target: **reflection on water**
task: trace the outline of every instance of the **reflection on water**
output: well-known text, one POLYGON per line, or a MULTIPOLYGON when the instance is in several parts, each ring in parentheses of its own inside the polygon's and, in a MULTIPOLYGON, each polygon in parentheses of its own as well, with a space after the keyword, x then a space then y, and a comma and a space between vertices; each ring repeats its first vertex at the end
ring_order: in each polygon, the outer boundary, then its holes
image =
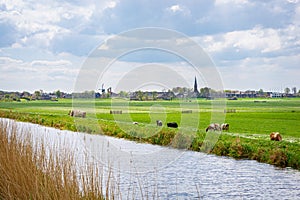
POLYGON ((27 123, 18 123, 19 130, 29 129, 34 138, 42 139, 47 144, 53 147, 57 150, 66 146, 72 149, 79 165, 84 166, 88 162, 95 162, 95 164, 113 168, 113 172, 119 185, 123 199, 197 199, 238 199, 300 199, 300 171, 289 169, 279 169, 267 164, 259 163, 255 161, 243 160, 238 161, 230 158, 220 157, 205 154, 197 152, 177 150, 148 144, 141 144, 129 141, 98 135, 92 135, 58 130, 27 123), (84 159, 84 155, 89 155, 89 161, 84 159))

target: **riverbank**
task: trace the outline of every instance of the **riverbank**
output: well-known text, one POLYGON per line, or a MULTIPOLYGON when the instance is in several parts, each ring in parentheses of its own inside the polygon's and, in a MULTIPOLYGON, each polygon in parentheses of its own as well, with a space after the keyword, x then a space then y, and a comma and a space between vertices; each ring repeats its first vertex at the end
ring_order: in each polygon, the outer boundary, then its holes
MULTIPOLYGON (((200 151, 213 154, 220 156, 228 156, 237 159, 250 159, 284 168, 289 167, 300 170, 300 145, 298 142, 282 141, 278 142, 269 140, 268 136, 261 138, 249 137, 249 135, 238 134, 232 135, 228 133, 224 132, 220 135, 213 149, 209 148, 211 144, 207 143, 205 139, 206 134, 204 130, 198 130, 196 135, 190 135, 176 129, 172 129, 164 127, 155 134, 145 138, 137 133, 131 133, 129 134, 120 128, 116 122, 104 120, 99 120, 98 122, 101 129, 101 134, 141 142, 165 146, 171 146, 175 148, 181 148, 196 151, 200 151)), ((56 128, 63 130, 77 131, 77 128, 73 118, 63 115, 46 115, 34 113, 24 113, 12 111, 6 111, 0 110, 0 117, 14 119, 18 121, 28 122, 56 128)), ((81 119, 87 121, 85 126, 79 126, 79 131, 94 134, 99 134, 96 129, 95 129, 88 124, 89 119, 81 119)))

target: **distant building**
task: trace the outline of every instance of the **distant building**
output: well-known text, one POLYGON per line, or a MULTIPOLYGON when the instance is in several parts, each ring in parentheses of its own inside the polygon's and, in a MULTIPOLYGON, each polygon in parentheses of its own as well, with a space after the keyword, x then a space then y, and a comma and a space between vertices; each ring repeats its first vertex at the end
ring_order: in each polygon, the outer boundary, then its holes
POLYGON ((271 92, 270 94, 270 98, 281 98, 283 95, 281 93, 277 92, 271 92))

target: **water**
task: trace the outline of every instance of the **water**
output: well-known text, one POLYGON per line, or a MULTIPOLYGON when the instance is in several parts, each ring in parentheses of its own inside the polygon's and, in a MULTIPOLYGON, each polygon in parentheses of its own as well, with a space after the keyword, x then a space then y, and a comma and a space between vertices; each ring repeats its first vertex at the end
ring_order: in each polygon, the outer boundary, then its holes
POLYGON ((195 152, 179 150, 147 144, 141 144, 134 142, 98 135, 92 135, 58 130, 27 123, 17 123, 21 129, 30 130, 34 138, 39 138, 52 147, 59 151, 63 147, 70 147, 74 152, 75 157, 80 165, 84 167, 86 160, 83 155, 89 155, 89 162, 111 168, 120 188, 122 199, 281 199, 300 199, 300 171, 289 169, 280 169, 270 165, 248 160, 238 160, 195 152))

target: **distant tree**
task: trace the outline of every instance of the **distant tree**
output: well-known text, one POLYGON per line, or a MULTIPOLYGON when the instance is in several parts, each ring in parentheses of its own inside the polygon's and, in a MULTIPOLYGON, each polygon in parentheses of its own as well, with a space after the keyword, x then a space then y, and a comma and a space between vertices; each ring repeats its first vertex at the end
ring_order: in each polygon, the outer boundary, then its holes
POLYGON ((201 88, 200 91, 200 95, 201 97, 205 97, 205 98, 209 97, 210 93, 210 91, 211 89, 207 87, 203 87, 205 88, 201 88))
POLYGON ((258 93, 261 95, 265 94, 264 93, 263 89, 259 89, 258 93))
POLYGON ((36 99, 40 99, 41 95, 41 91, 36 91, 35 90, 34 95, 36 99))
POLYGON ((292 93, 295 94, 297 93, 297 91, 296 87, 293 87, 292 89, 292 93))
POLYGON ((124 91, 120 91, 119 93, 120 97, 127 98, 128 96, 128 92, 124 91))
POLYGON ((153 100, 157 100, 157 91, 153 91, 152 94, 152 98, 153 100))
POLYGON ((32 95, 28 92, 26 91, 23 91, 22 94, 23 94, 22 97, 27 98, 28 98, 32 95))
POLYGON ((61 96, 62 94, 60 90, 57 90, 55 93, 57 98, 61 98, 61 96))
POLYGON ((290 92, 290 87, 289 89, 288 87, 284 89, 285 94, 289 94, 290 92))
POLYGON ((144 100, 143 99, 144 94, 143 93, 140 89, 137 93, 137 96, 140 101, 144 100))
POLYGON ((16 98, 17 98, 15 93, 10 93, 9 98, 11 100, 16 100, 16 98))

